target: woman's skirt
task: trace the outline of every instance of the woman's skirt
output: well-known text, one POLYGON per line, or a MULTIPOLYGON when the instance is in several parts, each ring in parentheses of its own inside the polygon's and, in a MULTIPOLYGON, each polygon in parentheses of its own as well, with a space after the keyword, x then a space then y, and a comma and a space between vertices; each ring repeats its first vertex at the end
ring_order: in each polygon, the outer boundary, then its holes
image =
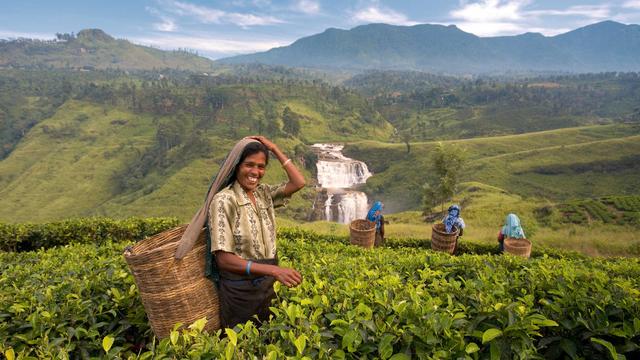
MULTIPOLYGON (((271 302, 275 297, 273 286, 276 279, 270 276, 248 275, 242 275, 220 270, 220 277, 218 293, 220 308, 220 320, 223 327, 233 328, 236 324, 245 323, 247 320, 256 321, 255 315, 257 315, 258 321, 261 322, 268 320, 270 313, 269 309, 271 302)), ((277 265, 277 259, 267 259, 265 260, 254 260, 255 263, 277 265)))

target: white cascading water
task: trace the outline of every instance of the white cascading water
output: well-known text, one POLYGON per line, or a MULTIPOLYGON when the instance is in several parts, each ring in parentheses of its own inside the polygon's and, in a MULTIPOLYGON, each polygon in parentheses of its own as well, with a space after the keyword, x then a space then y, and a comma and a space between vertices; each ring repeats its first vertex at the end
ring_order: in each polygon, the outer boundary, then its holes
POLYGON ((372 175, 364 162, 345 157, 341 152, 343 145, 329 144, 316 144, 312 146, 316 151, 318 155, 317 169, 319 185, 326 191, 327 198, 324 204, 324 210, 325 220, 338 222, 346 224, 357 218, 365 218, 367 211, 367 195, 361 192, 350 189, 353 187, 365 183, 367 179, 372 175))

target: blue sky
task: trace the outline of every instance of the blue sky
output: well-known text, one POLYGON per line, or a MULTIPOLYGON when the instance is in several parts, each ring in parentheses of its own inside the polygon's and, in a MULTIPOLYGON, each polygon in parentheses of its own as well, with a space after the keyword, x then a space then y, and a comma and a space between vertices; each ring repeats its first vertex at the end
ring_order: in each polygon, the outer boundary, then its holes
POLYGON ((384 23, 407 26, 424 23, 449 25, 454 24, 463 30, 481 36, 513 35, 528 32, 537 32, 551 36, 604 20, 612 20, 628 24, 640 24, 640 0, 600 1, 578 0, 463 0, 459 1, 429 0, 343 0, 112 0, 108 1, 86 0, 0 0, 0 38, 7 39, 22 37, 52 39, 56 33, 71 33, 87 28, 99 28, 117 38, 124 38, 136 43, 163 49, 189 49, 214 59, 233 55, 267 50, 273 47, 288 45, 299 38, 319 33, 330 27, 345 29, 368 23, 384 23))

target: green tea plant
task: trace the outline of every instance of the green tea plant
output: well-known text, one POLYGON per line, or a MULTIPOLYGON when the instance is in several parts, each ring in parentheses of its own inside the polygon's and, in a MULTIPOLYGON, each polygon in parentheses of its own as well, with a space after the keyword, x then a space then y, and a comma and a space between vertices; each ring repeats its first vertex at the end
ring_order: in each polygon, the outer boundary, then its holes
POLYGON ((137 289, 121 255, 126 243, 76 244, 44 250, 16 253, 0 252, 0 352, 7 358, 25 359, 32 358, 222 359, 287 358, 351 359, 372 358, 384 359, 437 358, 486 359, 575 358, 604 359, 637 356, 640 350, 640 260, 635 258, 619 259, 595 259, 572 253, 538 253, 530 259, 494 254, 487 248, 470 246, 457 256, 432 252, 426 239, 390 240, 390 247, 367 250, 349 244, 345 237, 325 236, 297 229, 288 229, 279 232, 279 257, 282 265, 298 268, 305 279, 300 286, 290 289, 276 284, 277 298, 272 305, 273 316, 270 321, 259 326, 249 323, 207 334, 203 331, 204 319, 183 328, 178 324, 168 338, 159 340, 151 333, 137 289))
POLYGON ((0 250, 7 251, 26 251, 65 245, 75 243, 89 243, 98 245, 110 241, 139 240, 178 225, 179 221, 175 218, 131 218, 120 220, 105 218, 80 218, 56 222, 37 224, 12 224, 0 223, 0 250))

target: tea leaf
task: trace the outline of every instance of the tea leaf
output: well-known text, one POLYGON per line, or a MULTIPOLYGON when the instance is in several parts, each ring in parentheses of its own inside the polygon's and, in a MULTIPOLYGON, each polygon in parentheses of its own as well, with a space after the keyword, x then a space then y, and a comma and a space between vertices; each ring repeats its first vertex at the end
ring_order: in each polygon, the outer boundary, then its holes
POLYGON ((498 329, 494 328, 492 328, 485 331, 482 336, 482 343, 484 344, 488 342, 501 335, 502 335, 502 331, 498 329))
POLYGON ((104 350, 104 351, 108 353, 112 346, 114 342, 114 338, 110 336, 105 336, 102 341, 102 346, 104 350))

